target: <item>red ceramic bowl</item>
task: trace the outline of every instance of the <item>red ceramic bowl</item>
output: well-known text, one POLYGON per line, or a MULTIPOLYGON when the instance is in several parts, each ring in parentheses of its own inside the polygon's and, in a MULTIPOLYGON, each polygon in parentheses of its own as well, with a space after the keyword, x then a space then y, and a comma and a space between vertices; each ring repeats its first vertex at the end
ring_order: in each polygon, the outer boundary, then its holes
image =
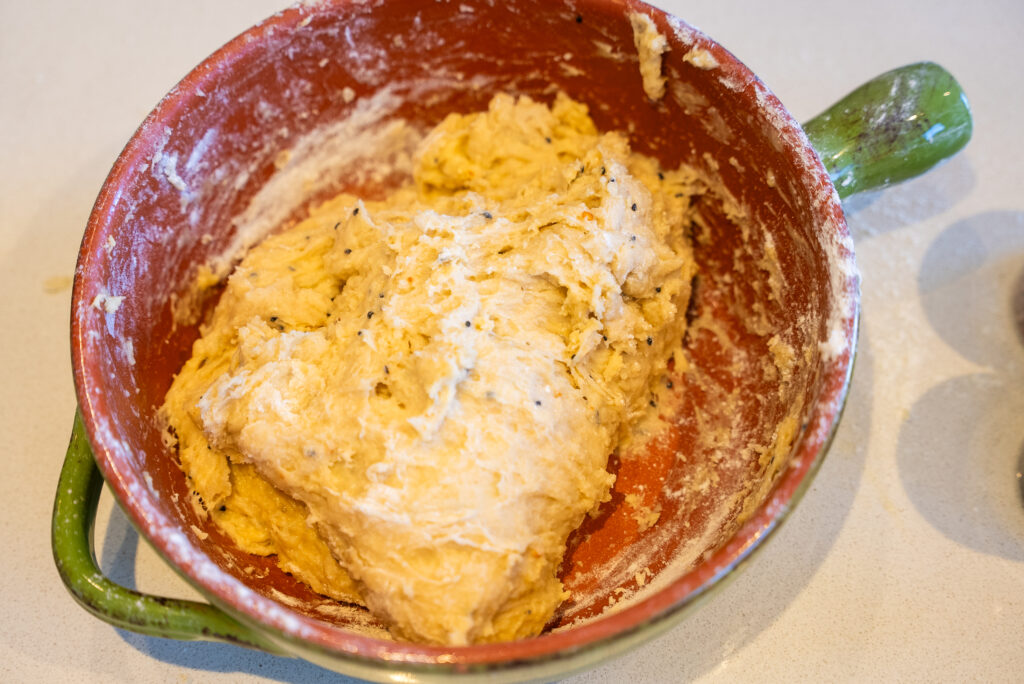
MULTIPOLYGON (((850 374, 857 328, 858 286, 852 244, 832 181, 801 129, 767 88, 733 56, 701 32, 636 0, 473 2, 340 0, 300 5, 282 12, 236 38, 194 70, 150 114, 119 157, 96 202, 81 249, 74 289, 72 323, 73 365, 81 416, 97 465, 126 513, 163 557, 231 619, 234 639, 301 656, 333 669, 373 679, 413 681, 456 671, 493 680, 550 677, 588 665, 664 630, 762 543, 806 489, 836 426, 850 374), (387 124, 400 118, 426 129, 453 111, 481 110, 496 92, 520 93, 548 101, 558 89, 587 104, 599 128, 630 131, 633 147, 671 167, 686 161, 721 181, 724 192, 701 201, 697 251, 701 275, 691 312, 715 324, 692 329, 688 339, 691 368, 673 371, 674 391, 683 398, 679 412, 664 417, 665 435, 641 453, 612 460, 618 476, 611 505, 573 539, 563 578, 574 597, 551 630, 535 639, 459 648, 399 643, 367 633, 368 617, 324 609, 325 600, 280 571, 271 560, 245 556, 214 527, 194 517, 174 452, 165 445, 154 413, 197 335, 197 323, 214 302, 189 289, 200 264, 227 264, 264 232, 300 218, 316 203, 342 190, 378 197, 402 179, 400 144, 387 124), (664 63, 669 93, 657 104, 644 97, 628 13, 647 13, 671 44, 664 63), (661 512, 656 525, 643 531, 623 499, 631 493, 661 512), (746 215, 739 228, 726 217, 737 206, 746 215), (796 362, 776 364, 791 349, 796 362)), ((202 638, 202 626, 177 637, 202 638)))

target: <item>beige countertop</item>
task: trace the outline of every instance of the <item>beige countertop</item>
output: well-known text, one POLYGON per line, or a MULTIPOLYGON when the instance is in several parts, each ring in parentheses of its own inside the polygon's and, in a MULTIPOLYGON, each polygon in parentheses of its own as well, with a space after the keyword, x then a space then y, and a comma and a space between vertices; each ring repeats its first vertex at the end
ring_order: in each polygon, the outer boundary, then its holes
MULTIPOLYGON (((861 82, 896 65, 927 59, 941 63, 960 79, 973 105, 976 135, 964 153, 923 178, 846 203, 863 279, 863 335, 847 408, 832 450, 802 504, 749 568, 698 612, 650 644, 569 681, 582 683, 701 681, 1020 681, 1024 675, 1024 239, 1023 128, 1024 4, 1018 0, 862 2, 660 0, 658 4, 703 29, 744 60, 803 121, 861 82)), ((171 3, 106 0, 82 2, 0 2, 0 320, 7 321, 0 353, 4 375, 0 404, 4 441, 1 577, 0 682, 346 681, 312 665, 219 644, 172 642, 116 630, 78 608, 58 580, 49 546, 50 509, 75 406, 68 345, 70 278, 89 209, 112 162, 143 117, 178 79, 220 44, 282 6, 273 0, 181 0, 171 3)), ((195 596, 194 592, 156 557, 104 495, 96 541, 102 568, 118 582, 163 595, 195 596)))

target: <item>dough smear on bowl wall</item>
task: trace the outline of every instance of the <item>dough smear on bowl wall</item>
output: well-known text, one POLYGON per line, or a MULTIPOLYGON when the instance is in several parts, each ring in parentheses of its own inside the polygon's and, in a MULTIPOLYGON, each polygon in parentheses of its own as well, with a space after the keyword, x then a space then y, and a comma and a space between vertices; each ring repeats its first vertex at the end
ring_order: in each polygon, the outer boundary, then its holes
POLYGON ((695 267, 689 240, 692 200, 705 189, 693 169, 661 170, 655 160, 631 153, 623 134, 598 133, 584 106, 560 94, 551 106, 498 94, 484 113, 449 116, 421 142, 412 182, 385 201, 367 202, 344 194, 318 207, 307 220, 255 247, 239 265, 163 406, 201 516, 208 515, 246 551, 278 555, 279 564, 322 594, 365 605, 401 638, 447 644, 516 639, 540 633, 566 595, 557 574, 569 534, 610 495, 609 456, 649 406, 653 388, 682 342, 695 267))

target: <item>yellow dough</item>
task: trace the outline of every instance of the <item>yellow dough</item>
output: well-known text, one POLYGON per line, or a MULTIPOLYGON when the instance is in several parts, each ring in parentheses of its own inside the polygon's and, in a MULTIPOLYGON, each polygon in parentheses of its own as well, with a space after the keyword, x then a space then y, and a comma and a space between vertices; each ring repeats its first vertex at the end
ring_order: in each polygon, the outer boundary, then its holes
POLYGON ((566 595, 557 576, 568 535, 609 496, 608 457, 648 405, 651 388, 681 341, 694 266, 687 235, 692 197, 702 189, 691 168, 660 171, 656 161, 630 152, 623 134, 598 133, 584 106, 560 94, 551 106, 499 94, 484 113, 449 116, 420 144, 412 183, 381 203, 341 195, 318 208, 307 220, 253 248, 229 278, 225 292, 162 406, 199 509, 250 553, 277 555, 280 565, 320 593, 367 606, 399 638, 433 643, 460 644, 521 638, 539 633, 566 595))

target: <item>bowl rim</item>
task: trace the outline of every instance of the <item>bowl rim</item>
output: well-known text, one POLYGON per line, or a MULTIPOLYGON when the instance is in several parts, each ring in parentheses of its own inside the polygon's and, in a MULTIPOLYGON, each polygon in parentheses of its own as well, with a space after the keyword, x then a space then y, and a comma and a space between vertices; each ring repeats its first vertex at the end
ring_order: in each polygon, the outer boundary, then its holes
POLYGON ((801 167, 824 221, 838 242, 836 257, 847 276, 841 288, 853 303, 840 322, 847 346, 839 354, 824 360, 821 390, 791 463, 764 502, 730 539, 703 563, 665 587, 615 613, 596 617, 579 626, 518 641, 468 646, 434 646, 377 639, 303 616, 252 590, 221 569, 178 530, 178 525, 151 505, 154 499, 113 429, 102 388, 103 374, 88 352, 87 336, 93 316, 87 275, 102 249, 101 239, 111 227, 120 186, 163 133, 164 122, 187 105, 197 91, 210 88, 211 79, 275 32, 294 29, 324 6, 345 7, 354 0, 328 0, 315 5, 297 5, 277 13, 232 39, 185 76, 144 120, 115 161, 90 215, 80 250, 72 297, 71 336, 75 389, 84 424, 100 470, 134 525, 174 569, 219 607, 245 623, 295 647, 364 664, 409 667, 426 671, 500 668, 566 659, 576 660, 641 631, 651 635, 668 628, 742 566, 784 520, 808 488, 834 436, 849 387, 856 344, 860 299, 852 244, 839 199, 828 174, 799 124, 761 80, 731 53, 707 35, 678 18, 638 0, 592 0, 574 5, 621 13, 642 12, 651 17, 670 41, 708 51, 725 77, 740 85, 737 97, 749 102, 774 128, 801 167))

